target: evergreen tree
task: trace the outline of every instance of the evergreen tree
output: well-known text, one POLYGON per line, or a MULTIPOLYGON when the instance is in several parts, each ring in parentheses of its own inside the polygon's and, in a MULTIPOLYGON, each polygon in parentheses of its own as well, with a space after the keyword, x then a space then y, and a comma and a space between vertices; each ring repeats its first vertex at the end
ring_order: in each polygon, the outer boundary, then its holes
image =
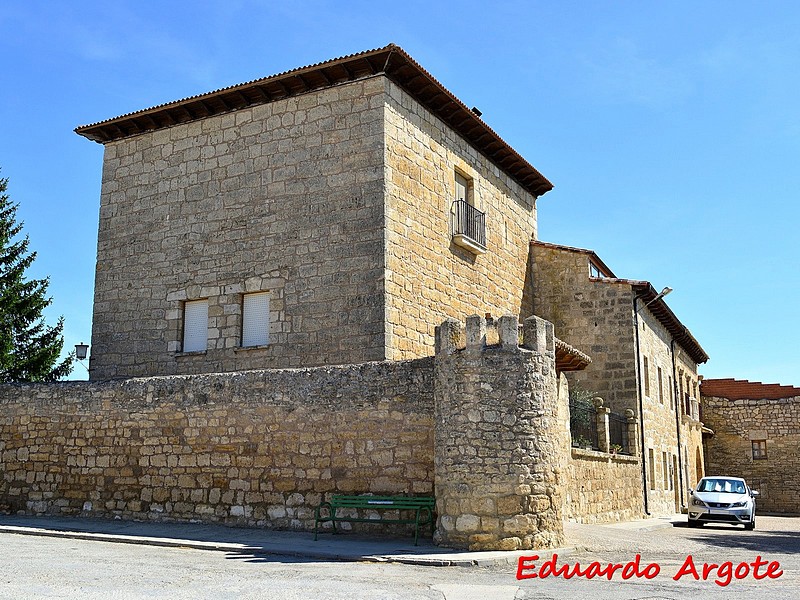
POLYGON ((54 327, 47 326, 41 312, 53 302, 46 295, 50 279, 26 280, 24 273, 36 258, 36 252, 28 253, 29 240, 27 236, 22 239, 16 238, 22 229, 22 224, 15 221, 17 205, 13 204, 6 193, 8 179, 0 179, 0 383, 19 382, 54 381, 71 373, 73 359, 72 354, 59 363, 59 357, 63 347, 63 316, 54 327))

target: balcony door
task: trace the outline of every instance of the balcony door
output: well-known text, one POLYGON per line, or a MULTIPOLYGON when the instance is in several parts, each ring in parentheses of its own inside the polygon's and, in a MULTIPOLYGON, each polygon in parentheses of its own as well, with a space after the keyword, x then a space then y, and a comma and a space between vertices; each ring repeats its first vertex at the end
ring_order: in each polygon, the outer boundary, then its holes
POLYGON ((456 196, 455 200, 459 201, 463 201, 471 204, 469 194, 469 183, 467 179, 456 171, 455 176, 455 182, 456 196))

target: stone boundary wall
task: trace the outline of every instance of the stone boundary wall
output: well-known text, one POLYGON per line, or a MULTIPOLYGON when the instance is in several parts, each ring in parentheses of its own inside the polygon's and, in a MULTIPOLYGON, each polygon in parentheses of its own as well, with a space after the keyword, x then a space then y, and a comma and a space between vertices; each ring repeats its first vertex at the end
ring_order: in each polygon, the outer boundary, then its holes
POLYGON ((644 518, 641 465, 638 457, 620 454, 613 456, 603 452, 573 448, 567 470, 567 480, 564 516, 566 520, 582 523, 592 523, 615 522, 644 518))
POLYGON ((704 424, 714 432, 714 436, 704 436, 705 446, 706 475, 731 475, 745 478, 751 487, 761 493, 757 501, 757 511, 800 514, 800 479, 797 475, 800 470, 800 397, 777 399, 742 399, 732 400, 718 397, 702 396, 702 412, 704 424), (752 444, 753 440, 766 440, 767 459, 753 459, 752 444))
POLYGON ((0 511, 29 514, 60 514, 172 521, 208 521, 274 528, 312 529, 314 507, 329 493, 433 494, 433 359, 370 363, 337 367, 160 377, 99 382, 0 385, 0 511))

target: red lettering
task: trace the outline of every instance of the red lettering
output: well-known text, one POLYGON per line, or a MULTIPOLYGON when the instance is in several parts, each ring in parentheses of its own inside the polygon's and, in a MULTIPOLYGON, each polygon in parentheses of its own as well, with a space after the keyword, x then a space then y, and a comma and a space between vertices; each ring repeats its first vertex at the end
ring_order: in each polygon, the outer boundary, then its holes
POLYGON ((539 571, 539 578, 545 578, 549 576, 564 576, 568 570, 568 565, 562 565, 561 567, 557 567, 557 560, 558 556, 555 552, 551 558, 543 563, 539 571))
POLYGON ((638 553, 635 557, 634 561, 630 561, 623 567, 621 576, 625 580, 629 579, 635 575, 637 577, 642 577, 638 570, 639 566, 640 555, 638 553))
POLYGON ((648 564, 643 573, 644 577, 647 579, 652 579, 658 575, 660 571, 660 567, 656 562, 648 564))
POLYGON ((536 568, 534 564, 529 565, 526 563, 532 563, 540 558, 537 554, 532 556, 520 556, 518 560, 518 566, 516 576, 518 580, 530 578, 538 578, 536 573, 525 574, 524 571, 529 570, 533 570, 536 568))
POLYGON ((717 571, 718 571, 719 576, 723 578, 721 580, 718 578, 714 580, 716 584, 722 587, 728 586, 732 578, 733 569, 733 565, 731 561, 726 561, 719 566, 717 571))
POLYGON ((744 579, 749 573, 750 568, 748 563, 742 562, 736 567, 735 571, 735 575, 736 579, 744 579), (740 569, 744 568, 743 573, 740 569))
MULTIPOLYGON (((622 579, 640 578, 653 579, 660 573, 660 565, 656 563, 641 564, 641 554, 636 554, 634 559, 624 564, 618 563, 609 563, 604 565, 595 560, 582 568, 580 563, 558 565, 558 555, 554 554, 539 566, 535 563, 541 558, 537 555, 519 557, 516 576, 518 580, 535 578, 560 577, 567 580, 577 576, 589 579, 604 577, 611 581, 618 570, 622 579)), ((672 579, 676 581, 689 574, 696 580, 707 580, 714 576, 714 582, 721 587, 727 587, 733 579, 742 580, 752 573, 754 579, 759 580, 767 578, 776 579, 784 575, 779 561, 767 561, 758 556, 751 563, 743 562, 736 565, 731 561, 726 561, 720 564, 710 563, 703 563, 701 576, 692 555, 688 555, 672 579), (767 567, 764 572, 761 567, 767 567)))
POLYGON ((623 568, 623 564, 609 564, 605 574, 608 580, 612 580, 613 575, 615 571, 623 568))
POLYGON ((695 566, 692 555, 687 555, 687 556, 683 564, 673 578, 673 580, 678 581, 682 577, 687 574, 691 574, 695 580, 699 580, 699 575, 695 566))
POLYGON ((703 574, 702 576, 703 580, 707 580, 711 572, 718 567, 718 565, 714 563, 704 563, 703 566, 703 574))
POLYGON ((751 563, 750 563, 753 568, 753 575, 754 579, 759 580, 766 578, 768 576, 767 573, 761 574, 759 572, 759 567, 763 566, 768 565, 768 561, 762 560, 760 555, 751 563))
POLYGON ((604 569, 602 569, 599 562, 592 562, 587 568, 584 575, 587 579, 592 579, 599 575, 604 575, 605 573, 604 569))
POLYGON ((584 574, 580 570, 580 563, 577 561, 573 567, 571 573, 566 566, 562 571, 563 571, 562 575, 564 579, 570 579, 576 575, 581 576, 584 574))
POLYGON ((783 569, 776 573, 775 570, 780 569, 780 565, 778 561, 773 561, 768 564, 767 570, 767 576, 774 579, 779 578, 783 573, 783 569))

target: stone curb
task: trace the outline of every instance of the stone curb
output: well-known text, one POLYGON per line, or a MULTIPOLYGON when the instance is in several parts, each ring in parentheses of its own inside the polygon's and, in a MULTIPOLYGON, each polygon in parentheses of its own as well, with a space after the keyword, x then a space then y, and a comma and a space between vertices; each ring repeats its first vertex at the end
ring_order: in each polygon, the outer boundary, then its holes
POLYGON ((20 526, 0 525, 0 533, 115 543, 162 547, 185 548, 209 551, 218 551, 236 553, 247 553, 259 556, 288 556, 303 558, 353 562, 369 562, 396 563, 422 566, 445 567, 481 567, 501 565, 516 565, 520 556, 529 556, 536 553, 556 553, 567 556, 573 552, 574 548, 569 547, 550 550, 535 550, 503 552, 457 552, 439 555, 377 554, 367 554, 356 552, 343 552, 322 548, 318 550, 306 548, 300 550, 288 548, 284 545, 278 545, 274 547, 256 546, 239 543, 209 542, 177 538, 124 535, 60 530, 20 526))

